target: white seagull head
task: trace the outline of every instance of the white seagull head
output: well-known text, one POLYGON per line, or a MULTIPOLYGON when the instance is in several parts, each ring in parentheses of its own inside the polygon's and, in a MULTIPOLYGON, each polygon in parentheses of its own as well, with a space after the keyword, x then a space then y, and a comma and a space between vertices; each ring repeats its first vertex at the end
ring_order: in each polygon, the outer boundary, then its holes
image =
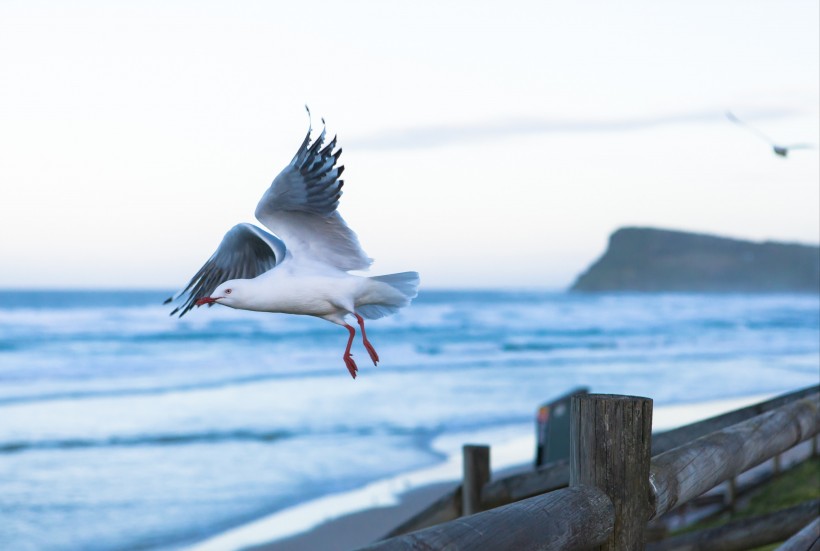
POLYGON ((206 304, 210 305, 216 303, 235 308, 241 307, 243 295, 247 281, 239 280, 229 280, 219 285, 210 296, 202 297, 195 302, 198 307, 206 304))

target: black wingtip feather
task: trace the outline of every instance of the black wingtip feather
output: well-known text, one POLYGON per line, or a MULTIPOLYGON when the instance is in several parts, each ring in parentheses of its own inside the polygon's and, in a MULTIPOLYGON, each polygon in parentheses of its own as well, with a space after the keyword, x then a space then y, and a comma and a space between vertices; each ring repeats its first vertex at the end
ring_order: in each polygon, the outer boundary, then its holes
POLYGON ((335 146, 337 141, 337 136, 334 135, 333 139, 320 151, 320 156, 325 157, 331 154, 331 152, 335 146))

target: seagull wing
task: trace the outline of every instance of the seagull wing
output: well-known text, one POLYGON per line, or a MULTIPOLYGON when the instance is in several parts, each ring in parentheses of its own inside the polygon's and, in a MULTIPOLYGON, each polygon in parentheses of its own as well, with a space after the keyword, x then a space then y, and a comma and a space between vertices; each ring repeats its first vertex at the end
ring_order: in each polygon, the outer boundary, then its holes
POLYGON ((293 159, 276 177, 257 205, 255 213, 257 219, 286 243, 289 253, 296 259, 309 259, 329 265, 344 271, 368 268, 372 261, 362 249, 355 233, 349 228, 336 209, 342 194, 343 181, 339 179, 345 167, 335 165, 343 150, 335 149, 337 142, 336 136, 323 148, 326 132, 324 128, 318 138, 311 143, 311 127, 293 159))
POLYGON ((169 314, 173 316, 178 312, 180 318, 191 309, 200 298, 207 297, 223 282, 233 279, 251 279, 273 268, 284 259, 286 252, 285 244, 275 236, 251 224, 243 223, 235 226, 227 232, 216 251, 191 279, 186 288, 175 296, 167 299, 166 304, 179 299, 184 301, 169 314))
POLYGON ((733 113, 727 111, 726 116, 730 121, 740 126, 745 127, 749 131, 756 135, 767 142, 774 147, 775 144, 773 140, 765 134, 736 117, 733 113))

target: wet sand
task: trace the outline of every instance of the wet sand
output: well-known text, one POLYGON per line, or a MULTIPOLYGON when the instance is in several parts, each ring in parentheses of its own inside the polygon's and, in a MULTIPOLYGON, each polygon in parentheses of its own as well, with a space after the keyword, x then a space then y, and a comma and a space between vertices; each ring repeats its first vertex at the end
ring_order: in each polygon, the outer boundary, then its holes
POLYGON ((420 511, 456 486, 456 482, 429 485, 412 490, 402 495, 400 503, 394 506, 369 509, 347 515, 328 521, 305 533, 259 546, 245 548, 246 551, 350 551, 382 539, 385 533, 420 511))

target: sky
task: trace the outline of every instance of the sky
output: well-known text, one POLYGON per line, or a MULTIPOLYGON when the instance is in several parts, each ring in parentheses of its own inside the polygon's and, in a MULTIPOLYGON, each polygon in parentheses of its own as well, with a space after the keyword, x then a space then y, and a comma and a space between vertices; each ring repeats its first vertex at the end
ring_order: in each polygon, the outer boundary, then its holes
POLYGON ((490 287, 563 289, 605 250, 608 235, 620 226, 654 226, 760 240, 818 243, 820 228, 820 174, 818 149, 796 151, 786 159, 774 156, 764 140, 725 118, 727 109, 779 143, 820 143, 820 4, 815 0, 627 1, 381 2, 37 1, 0 1, 0 288, 180 288, 212 253, 227 230, 238 222, 252 222, 255 205, 276 174, 291 160, 308 127, 304 104, 310 105, 316 130, 322 116, 344 150, 345 191, 340 210, 374 261, 373 274, 417 269, 426 288, 490 287))

